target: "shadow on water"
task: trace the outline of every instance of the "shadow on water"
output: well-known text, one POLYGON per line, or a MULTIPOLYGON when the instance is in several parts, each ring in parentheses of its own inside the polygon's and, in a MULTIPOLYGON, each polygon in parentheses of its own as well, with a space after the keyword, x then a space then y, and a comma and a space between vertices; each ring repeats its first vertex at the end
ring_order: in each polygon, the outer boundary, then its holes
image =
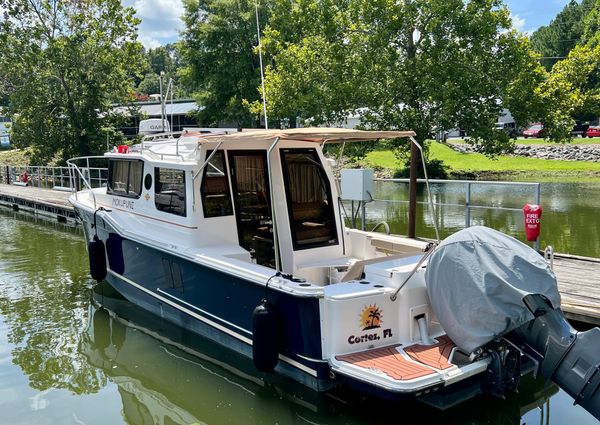
MULTIPOLYGON (((88 275, 87 257, 81 231, 0 209, 0 329, 5 335, 8 347, 0 347, 0 355, 10 349, 9 360, 21 370, 30 387, 40 393, 59 388, 79 397, 68 397, 68 408, 74 410, 86 406, 83 395, 106 393, 121 411, 119 418, 130 424, 240 424, 358 424, 389 423, 502 424, 541 423, 544 404, 558 391, 556 387, 540 381, 524 380, 518 393, 501 400, 481 396, 442 413, 415 401, 393 403, 342 390, 321 395, 293 382, 275 375, 266 377, 256 372, 251 361, 147 313, 122 298, 107 284, 94 285, 88 275)), ((106 407, 95 405, 92 416, 101 423, 103 415, 115 418, 114 403, 106 407)), ((0 377, 6 370, 6 362, 0 361, 0 377)), ((48 411, 45 418, 61 416, 48 411)), ((27 392, 15 385, 9 390, 27 392)), ((24 423, 29 422, 27 412, 23 412, 24 423)), ((62 423, 46 419, 44 423, 62 423)))

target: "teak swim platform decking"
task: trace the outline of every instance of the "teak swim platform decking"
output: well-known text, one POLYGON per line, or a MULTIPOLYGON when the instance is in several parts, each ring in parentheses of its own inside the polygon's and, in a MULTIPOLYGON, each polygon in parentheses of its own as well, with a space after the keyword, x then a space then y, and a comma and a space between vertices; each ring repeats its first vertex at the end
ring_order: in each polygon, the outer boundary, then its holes
POLYGON ((401 381, 406 381, 433 374, 437 371, 441 371, 450 368, 455 365, 450 362, 452 351, 455 346, 447 336, 438 337, 438 342, 429 346, 417 344, 406 347, 395 345, 373 349, 336 357, 335 359, 360 367, 383 373, 392 378, 401 381))
MULTIPOLYGON (((569 319, 598 326, 600 322, 600 259, 563 254, 555 254, 553 268, 556 275, 562 299, 561 307, 569 319)), ((77 221, 72 205, 68 202, 69 192, 12 185, 0 184, 0 205, 17 210, 23 210, 64 221, 77 221)))

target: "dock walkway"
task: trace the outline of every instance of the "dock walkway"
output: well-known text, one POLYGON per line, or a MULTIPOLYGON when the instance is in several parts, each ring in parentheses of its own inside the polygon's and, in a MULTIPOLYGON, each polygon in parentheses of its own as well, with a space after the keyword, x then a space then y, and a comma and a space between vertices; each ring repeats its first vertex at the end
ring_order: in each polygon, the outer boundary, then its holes
POLYGON ((558 285, 561 296, 561 306, 567 317, 571 319, 600 326, 600 259, 562 254, 556 254, 554 260, 554 271, 557 277, 558 285))
POLYGON ((29 211, 56 219, 61 222, 69 222, 76 223, 77 219, 73 208, 68 199, 71 193, 69 192, 22 186, 0 184, 0 205, 6 206, 18 210, 24 210, 29 211))
MULTIPOLYGON (((566 315, 571 319, 595 325, 600 327, 600 259, 560 254, 555 254, 553 265, 562 299, 562 308, 566 315)), ((16 210, 21 209, 32 211, 37 214, 49 216, 59 220, 76 222, 76 218, 73 208, 68 201, 70 192, 19 186, 0 184, 0 205, 8 206, 16 210)))

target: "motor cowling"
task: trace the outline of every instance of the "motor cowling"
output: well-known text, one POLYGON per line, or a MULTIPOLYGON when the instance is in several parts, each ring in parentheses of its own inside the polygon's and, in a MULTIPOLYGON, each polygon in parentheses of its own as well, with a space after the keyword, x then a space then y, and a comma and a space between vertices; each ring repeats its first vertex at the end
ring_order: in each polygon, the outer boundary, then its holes
POLYGON ((96 235, 92 238, 94 239, 88 243, 88 251, 90 267, 90 274, 93 279, 99 282, 103 280, 107 276, 107 271, 105 249, 104 243, 96 235))
POLYGON ((254 365, 259 371, 269 373, 273 371, 278 363, 279 355, 279 316, 275 307, 269 300, 263 299, 259 305, 257 305, 252 314, 252 321, 253 341, 252 352, 254 365))

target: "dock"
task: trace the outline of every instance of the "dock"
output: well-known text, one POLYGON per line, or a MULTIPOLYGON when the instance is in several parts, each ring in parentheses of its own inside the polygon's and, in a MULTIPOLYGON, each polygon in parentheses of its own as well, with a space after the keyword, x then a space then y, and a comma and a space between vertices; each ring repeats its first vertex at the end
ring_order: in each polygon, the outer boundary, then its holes
MULTIPOLYGON (((574 320, 600 327, 600 259, 563 254, 555 254, 553 262, 553 268, 557 277, 558 285, 562 300, 562 308, 568 318, 574 320)), ((71 192, 13 185, 0 184, 0 205, 17 210, 24 210, 55 219, 61 222, 77 223, 77 219, 73 208, 68 201, 71 192)))
POLYGON ((0 184, 0 205, 5 206, 17 211, 21 210, 55 219, 60 222, 65 222, 73 224, 77 224, 77 218, 74 210, 72 206, 68 201, 71 192, 23 186, 0 184))
POLYGON ((553 269, 556 275, 558 284, 559 291, 561 295, 561 307, 565 314, 569 319, 597 326, 600 326, 600 259, 594 258, 562 254, 556 254, 554 258, 553 269))

